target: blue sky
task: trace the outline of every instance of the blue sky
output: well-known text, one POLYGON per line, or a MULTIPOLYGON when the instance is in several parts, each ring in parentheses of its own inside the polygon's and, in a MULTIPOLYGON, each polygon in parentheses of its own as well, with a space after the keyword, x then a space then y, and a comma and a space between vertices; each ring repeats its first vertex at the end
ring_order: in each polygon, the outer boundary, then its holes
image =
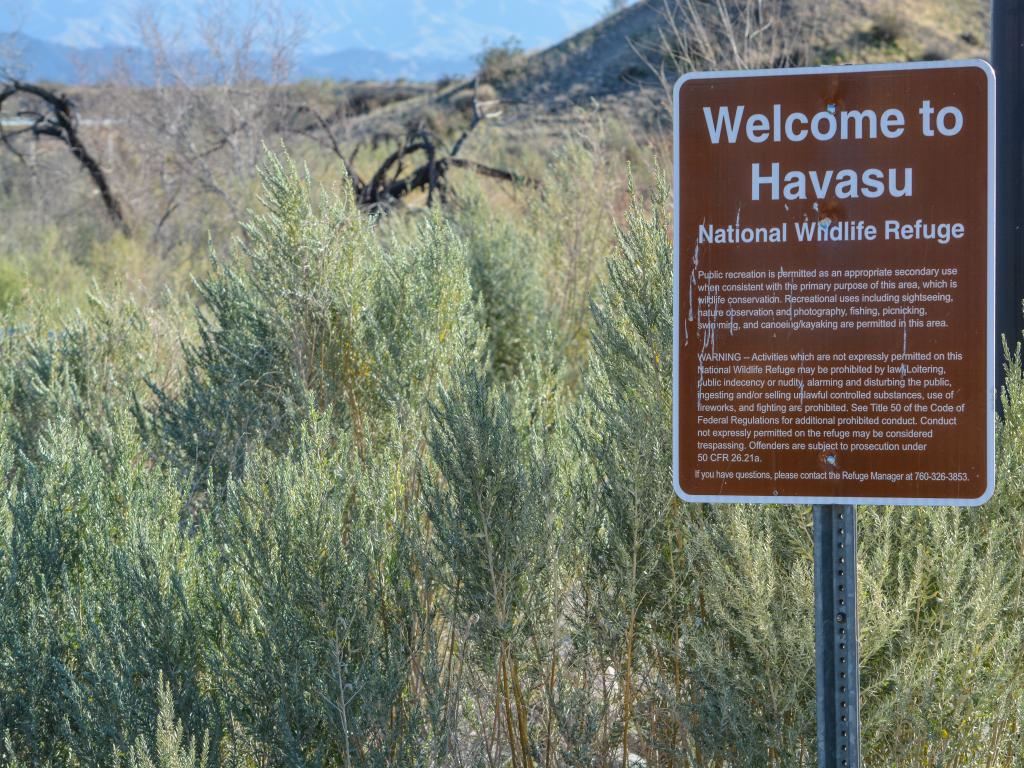
MULTIPOLYGON (((304 52, 321 53, 348 48, 366 48, 416 56, 464 57, 480 50, 485 39, 496 43, 514 35, 529 49, 552 44, 598 20, 609 0, 270 0, 287 15, 299 14, 306 22, 304 52)), ((201 0, 163 0, 157 4, 147 0, 0 0, 0 31, 19 31, 40 39, 80 47, 97 47, 107 44, 130 45, 136 42, 135 21, 141 9, 158 7, 163 20, 189 27, 199 7, 210 4, 201 0)), ((253 0, 230 0, 225 5, 244 15, 254 6, 253 0)))

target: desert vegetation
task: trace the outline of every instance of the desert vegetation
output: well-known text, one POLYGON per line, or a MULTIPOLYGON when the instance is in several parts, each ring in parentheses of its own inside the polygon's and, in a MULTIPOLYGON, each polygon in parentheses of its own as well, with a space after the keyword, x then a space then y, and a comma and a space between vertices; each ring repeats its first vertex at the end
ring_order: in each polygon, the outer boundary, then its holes
MULTIPOLYGON (((0 763, 13 766, 237 767, 330 766, 805 768, 815 765, 812 554, 808 508, 683 504, 671 486, 672 255, 664 135, 605 113, 572 112, 568 124, 525 125, 483 80, 434 89, 309 83, 268 82, 266 72, 208 82, 167 79, 164 92, 124 81, 74 94, 82 139, 106 172, 130 230, 117 225, 79 162, 53 137, 11 136, 21 155, 0 149, 0 763), (394 154, 421 133, 446 157, 510 172, 507 178, 451 163, 445 194, 429 183, 384 206, 367 205, 358 192, 383 166, 390 181, 430 163, 428 152, 394 154), (89 111, 113 105, 125 118, 114 126, 87 123, 89 111)), ((1024 692, 1024 373, 1009 339, 995 497, 981 509, 864 508, 859 518, 865 764, 898 768, 1023 765, 1024 692)))

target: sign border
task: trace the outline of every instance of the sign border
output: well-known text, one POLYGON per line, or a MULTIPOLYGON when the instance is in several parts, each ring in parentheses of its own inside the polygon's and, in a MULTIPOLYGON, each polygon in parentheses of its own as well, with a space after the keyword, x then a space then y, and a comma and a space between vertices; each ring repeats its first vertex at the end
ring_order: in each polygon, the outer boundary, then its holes
POLYGON ((991 65, 982 58, 931 62, 913 62, 886 64, 828 66, 772 69, 692 72, 683 75, 676 81, 673 92, 673 252, 674 264, 673 287, 673 412, 672 476, 675 493, 684 501, 700 503, 820 504, 907 506, 980 506, 992 498, 995 488, 995 284, 996 277, 995 242, 996 107, 995 74, 991 65), (679 101, 681 88, 691 80, 804 75, 850 74, 884 71, 904 71, 977 67, 986 75, 988 95, 988 254, 987 353, 986 365, 987 387, 987 440, 986 489, 982 495, 973 499, 866 497, 852 496, 777 496, 696 495, 685 493, 680 484, 679 446, 680 416, 679 385, 680 287, 680 160, 679 101))

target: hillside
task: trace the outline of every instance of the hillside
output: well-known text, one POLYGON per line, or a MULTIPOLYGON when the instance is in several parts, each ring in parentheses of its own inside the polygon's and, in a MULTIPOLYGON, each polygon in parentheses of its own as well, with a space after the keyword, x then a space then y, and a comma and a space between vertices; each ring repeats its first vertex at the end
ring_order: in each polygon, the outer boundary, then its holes
MULTIPOLYGON (((729 55, 726 30, 712 23, 699 30, 687 14, 688 0, 641 0, 548 48, 530 52, 494 50, 497 55, 476 74, 502 102, 503 116, 520 124, 524 119, 561 122, 561 112, 579 106, 616 113, 645 125, 663 122, 665 86, 691 67, 731 69, 786 64, 864 63, 987 56, 990 4, 985 0, 772 0, 762 4, 770 33, 748 43, 739 40, 744 56, 729 55), (703 34, 716 48, 711 56, 693 63, 680 53, 698 45, 703 34)), ((384 82, 394 70, 377 56, 338 53, 297 61, 299 74, 311 80, 297 87, 289 98, 304 100, 313 92, 319 110, 329 114, 340 108, 350 120, 345 131, 358 139, 416 122, 429 112, 456 119, 465 109, 473 78, 458 78, 437 89, 428 83, 384 82), (358 103, 354 109, 344 105, 354 98, 358 103), (362 77, 378 82, 358 83, 362 77)), ((100 73, 118 55, 124 60, 126 50, 71 55, 72 49, 44 45, 22 35, 20 50, 38 54, 48 62, 44 80, 64 80, 83 67, 100 73)), ((84 112, 108 112, 104 88, 79 87, 73 89, 84 112)), ((739 20, 755 0, 716 0, 692 5, 713 22, 720 2, 739 20)), ((434 71, 465 72, 470 65, 445 68, 440 61, 416 70, 424 78, 434 71)))
MULTIPOLYGON (((989 3, 983 0, 846 0, 842 1, 785 0, 764 5, 765 9, 778 8, 777 16, 767 21, 779 28, 774 44, 793 59, 806 59, 808 63, 854 63, 986 56, 988 51, 989 3), (789 30, 782 28, 790 18, 802 21, 800 27, 789 30)), ((659 82, 652 69, 664 67, 668 76, 673 75, 673 58, 664 51, 663 33, 670 44, 678 45, 667 22, 671 7, 685 7, 683 0, 671 4, 661 0, 642 0, 556 45, 528 56, 519 71, 509 78, 503 90, 510 99, 577 103, 651 87, 659 82)), ((677 22, 682 37, 696 37, 688 19, 680 17, 677 22)), ((722 0, 737 17, 748 4, 742 0, 722 0)), ((723 31, 710 25, 708 31, 725 41, 723 31)), ((738 63, 725 56, 722 64, 735 69, 738 63)), ((702 3, 703 8, 714 8, 715 3, 702 3)), ((769 66, 776 62, 769 60, 759 64, 769 66)))
MULTIPOLYGON (((486 99, 498 99, 491 111, 499 112, 470 144, 473 157, 503 164, 509 151, 514 166, 521 151, 548 146, 595 123, 614 126, 623 146, 662 143, 669 116, 666 101, 672 81, 691 68, 730 69, 787 65, 875 63, 986 56, 988 51, 989 5, 986 0, 909 0, 898 4, 890 0, 764 0, 766 19, 774 24, 773 33, 736 45, 740 55, 729 53, 728 34, 705 15, 706 28, 696 28, 692 18, 676 15, 674 28, 668 8, 686 9, 685 0, 642 0, 549 48, 530 53, 498 48, 485 57, 476 79, 457 80, 432 93, 422 93, 406 100, 394 100, 377 110, 353 118, 346 132, 356 143, 415 124, 453 126, 457 133, 466 122, 475 82, 486 99), (711 49, 700 50, 700 40, 710 41, 711 49)), ((741 19, 746 9, 755 7, 753 0, 717 0, 728 4, 732 17, 741 19)), ((716 7, 711 1, 695 5, 707 13, 716 7)))
MULTIPOLYGON (((641 0, 551 47, 531 52, 496 49, 490 63, 486 59, 477 80, 501 100, 502 118, 496 123, 511 128, 519 140, 532 143, 541 134, 559 133, 574 124, 576 108, 613 115, 637 127, 664 126, 666 88, 682 72, 693 66, 732 69, 759 66, 872 63, 988 56, 989 6, 988 0, 780 0, 764 3, 764 12, 773 29, 772 36, 738 44, 744 56, 729 55, 726 31, 709 22, 705 29, 694 29, 693 20, 685 17, 686 0, 641 0), (688 62, 678 51, 698 47, 702 32, 717 47, 703 60, 688 62), (675 31, 670 23, 670 8, 676 8, 675 31)), ((357 119, 351 129, 355 136, 374 135, 383 126, 407 124, 428 113, 453 114, 463 110, 474 80, 457 80, 439 91, 396 102, 357 119)), ((722 0, 735 19, 754 6, 753 0, 722 0)), ((713 2, 694 5, 709 14, 717 8, 713 2)))

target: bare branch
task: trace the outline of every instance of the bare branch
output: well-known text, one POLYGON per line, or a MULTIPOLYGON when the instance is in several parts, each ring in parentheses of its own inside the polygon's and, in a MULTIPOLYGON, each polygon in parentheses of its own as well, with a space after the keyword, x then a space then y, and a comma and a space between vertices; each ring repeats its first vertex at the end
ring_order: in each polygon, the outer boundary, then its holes
MULTIPOLYGON (((21 95, 26 95, 40 100, 49 108, 45 113, 33 110, 22 110, 18 115, 33 117, 33 123, 22 132, 29 132, 37 139, 43 136, 55 138, 68 146, 74 156, 89 174, 101 197, 112 221, 126 235, 130 235, 130 230, 124 217, 120 203, 114 194, 101 167, 82 142, 78 133, 78 118, 73 102, 64 94, 58 94, 48 88, 11 79, 0 92, 0 114, 8 99, 21 95)), ((12 150, 11 134, 3 133, 3 143, 12 150)))
POLYGON ((668 98, 679 75, 688 71, 765 68, 789 66, 808 60, 811 51, 828 33, 824 25, 835 7, 835 0, 819 0, 813 3, 797 3, 792 0, 661 0, 661 20, 657 40, 645 50, 632 46, 643 61, 660 81, 668 98))
POLYGON ((509 182, 514 184, 535 187, 539 187, 540 183, 534 179, 505 170, 462 158, 448 157, 447 164, 453 167, 472 170, 481 175, 486 177, 509 182))

